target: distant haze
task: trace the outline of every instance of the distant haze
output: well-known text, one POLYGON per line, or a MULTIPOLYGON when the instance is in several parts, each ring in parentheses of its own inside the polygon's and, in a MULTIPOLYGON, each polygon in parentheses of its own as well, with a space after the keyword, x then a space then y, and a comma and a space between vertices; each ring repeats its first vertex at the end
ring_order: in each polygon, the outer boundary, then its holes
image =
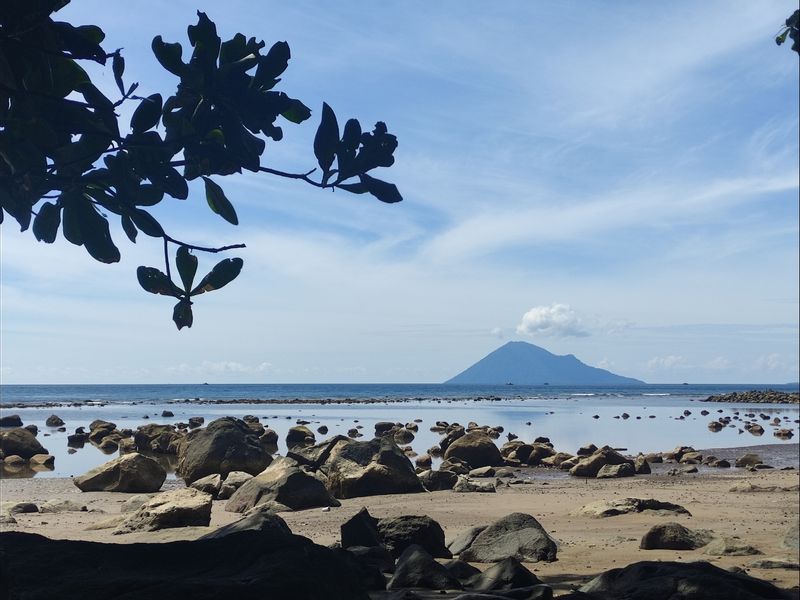
POLYGON ((546 383, 557 385, 632 385, 645 383, 639 380, 614 374, 606 370, 586 365, 571 354, 560 356, 553 354, 541 347, 525 342, 508 342, 445 383, 458 384, 496 384, 541 385, 546 383))

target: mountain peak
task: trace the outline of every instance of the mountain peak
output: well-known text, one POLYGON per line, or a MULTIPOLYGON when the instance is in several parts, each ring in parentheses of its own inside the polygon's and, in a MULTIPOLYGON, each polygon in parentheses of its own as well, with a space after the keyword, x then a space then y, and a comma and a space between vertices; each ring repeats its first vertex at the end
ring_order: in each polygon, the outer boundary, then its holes
POLYGON ((645 382, 612 373, 606 370, 587 365, 572 354, 556 355, 543 348, 524 341, 509 341, 445 383, 460 384, 493 384, 500 385, 508 383, 523 385, 541 385, 545 383, 560 385, 637 385, 645 382))

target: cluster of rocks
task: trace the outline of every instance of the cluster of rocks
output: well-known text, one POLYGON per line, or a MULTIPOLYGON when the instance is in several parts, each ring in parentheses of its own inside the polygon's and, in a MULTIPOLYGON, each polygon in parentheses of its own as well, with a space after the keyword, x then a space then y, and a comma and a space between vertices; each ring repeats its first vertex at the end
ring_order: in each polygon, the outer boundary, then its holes
MULTIPOLYGON (((758 437, 765 433, 765 429, 763 425, 756 420, 756 416, 763 421, 767 421, 766 425, 773 427, 773 435, 779 439, 790 440, 794 435, 793 428, 781 426, 791 421, 789 416, 782 417, 778 416, 773 417, 762 412, 757 415, 754 413, 746 413, 741 415, 739 410, 733 412, 733 416, 723 415, 708 423, 708 429, 713 432, 719 432, 726 428, 737 428, 740 434, 746 431, 751 434, 758 437)), ((710 413, 704 409, 701 413, 704 416, 710 413)), ((795 424, 799 421, 795 419, 795 424)))
POLYGON ((86 506, 82 504, 68 500, 62 500, 52 499, 39 504, 31 502, 14 502, 12 501, 0 502, 0 525, 11 525, 17 523, 14 515, 30 513, 52 513, 75 512, 85 512, 88 510, 86 506))
POLYGON ((800 403, 800 392, 786 392, 771 390, 752 390, 744 392, 734 392, 727 394, 710 396, 702 402, 748 403, 790 404, 796 404, 800 403))
MULTIPOLYGON (((0 430, 0 461, 4 470, 12 472, 28 469, 33 471, 44 470, 53 470, 55 458, 36 438, 37 430, 31 426, 22 427, 18 416, 11 415, 17 419, 12 421, 21 425, 8 429, 0 430)), ((8 420, 11 417, 3 417, 8 420)))

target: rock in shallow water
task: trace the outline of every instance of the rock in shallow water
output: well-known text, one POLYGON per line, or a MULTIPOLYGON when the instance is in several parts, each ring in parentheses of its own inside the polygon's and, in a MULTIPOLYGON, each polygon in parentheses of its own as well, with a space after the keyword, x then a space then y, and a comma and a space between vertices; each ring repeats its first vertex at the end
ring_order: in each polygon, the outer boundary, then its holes
POLYGON ((73 483, 83 492, 98 491, 139 493, 155 492, 160 489, 166 478, 166 471, 156 461, 137 453, 126 454, 97 467, 78 477, 73 478, 73 483))

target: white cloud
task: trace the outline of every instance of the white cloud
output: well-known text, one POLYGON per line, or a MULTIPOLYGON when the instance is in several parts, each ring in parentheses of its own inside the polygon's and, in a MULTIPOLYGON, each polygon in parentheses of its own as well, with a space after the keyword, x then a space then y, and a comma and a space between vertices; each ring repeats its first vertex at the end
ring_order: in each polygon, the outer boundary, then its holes
POLYGON ((263 373, 271 369, 273 365, 268 362, 263 362, 253 365, 249 365, 234 361, 203 361, 202 363, 194 365, 183 363, 176 365, 167 367, 167 371, 172 373, 193 374, 206 374, 210 375, 231 374, 263 373))
POLYGON ((532 308, 524 314, 520 323, 516 328, 517 334, 532 336, 575 337, 587 337, 589 333, 578 314, 568 305, 555 303, 549 306, 537 306, 532 308))
POLYGON ((503 329, 499 327, 495 327, 491 329, 490 334, 495 337, 499 339, 504 339, 505 337, 505 333, 503 329))
POLYGON ((647 366, 648 370, 665 370, 688 367, 686 359, 682 356, 678 355, 666 355, 668 356, 654 357, 648 361, 647 366))
POLYGON ((770 353, 772 354, 761 356, 756 360, 755 365, 758 370, 767 371, 775 371, 784 369, 786 366, 785 362, 780 354, 776 353, 770 353))
POLYGON ((707 369, 716 370, 726 370, 731 368, 731 364, 729 360, 722 356, 717 356, 704 365, 707 369))

